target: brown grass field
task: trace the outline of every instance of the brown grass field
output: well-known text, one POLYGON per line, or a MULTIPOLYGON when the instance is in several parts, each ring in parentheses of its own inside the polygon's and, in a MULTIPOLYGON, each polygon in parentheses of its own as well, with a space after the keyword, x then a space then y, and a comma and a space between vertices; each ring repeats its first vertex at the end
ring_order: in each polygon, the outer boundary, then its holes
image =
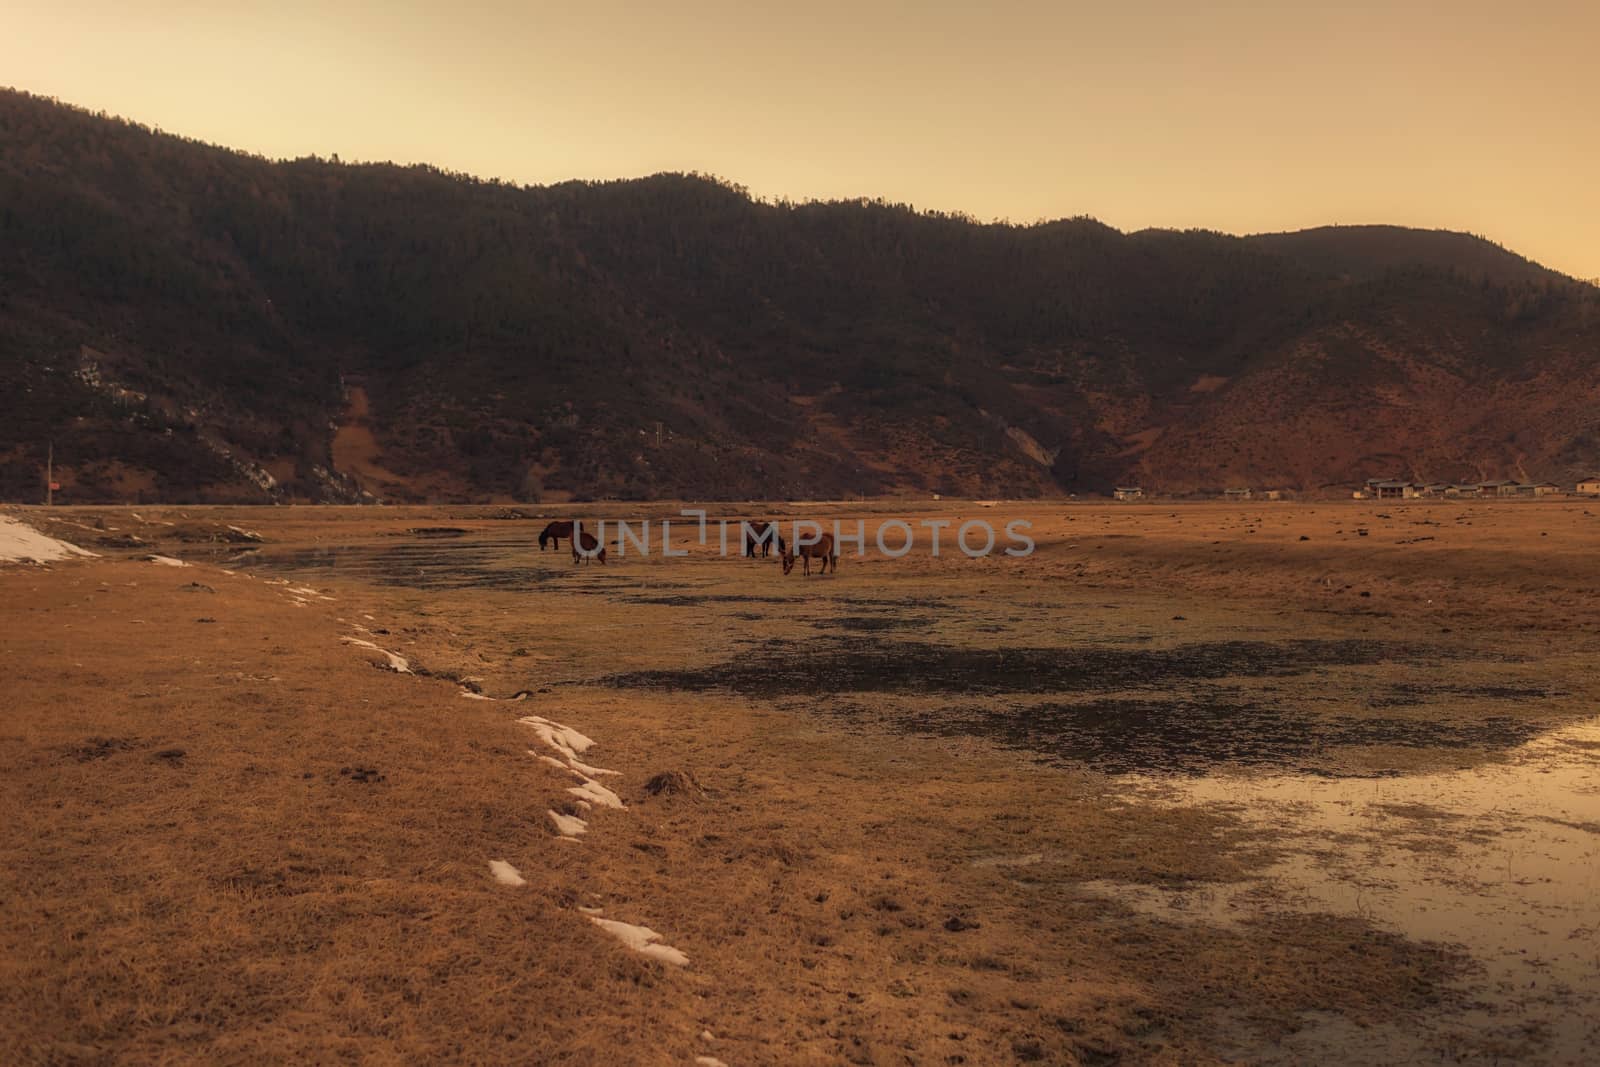
MULTIPOLYGON (((836 576, 782 575, 776 560, 723 558, 675 522, 684 558, 626 556, 583 568, 535 543, 551 508, 17 508, 6 512, 101 558, 0 568, 1 823, 0 1063, 421 1062, 596 1064, 876 1064, 1332 1062, 1593 1062, 1600 1054, 1600 797, 1594 654, 1600 650, 1600 503, 914 504, 886 501, 728 512, 830 519, 1031 519, 1038 550, 1027 558, 928 557, 842 559, 836 576), (625 810, 579 806, 527 715, 581 730, 625 810), (682 967, 631 950, 589 917, 646 925, 689 958, 682 967), (581 839, 561 839, 548 812, 588 820, 581 839), (494 860, 512 864, 526 884, 496 881, 494 860)), ((587 517, 675 517, 678 505, 588 506, 587 517)))

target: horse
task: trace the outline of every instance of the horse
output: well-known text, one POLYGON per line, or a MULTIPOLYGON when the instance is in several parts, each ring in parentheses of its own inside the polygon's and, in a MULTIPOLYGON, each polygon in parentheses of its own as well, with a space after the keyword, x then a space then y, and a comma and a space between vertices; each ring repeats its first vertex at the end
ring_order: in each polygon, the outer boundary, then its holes
POLYGON ((834 539, 830 533, 821 532, 813 544, 800 543, 798 536, 796 546, 782 550, 782 562, 783 572, 786 576, 792 571, 797 555, 803 562, 803 574, 809 576, 811 558, 821 559, 821 573, 826 574, 831 563, 836 575, 838 555, 835 550, 834 539))
POLYGON ((574 523, 570 520, 552 521, 542 530, 538 538, 541 551, 545 550, 548 543, 553 542, 555 548, 559 551, 559 541, 563 538, 571 538, 574 523))
POLYGON ((606 549, 594 535, 583 529, 580 524, 574 524, 570 542, 574 565, 596 558, 604 566, 606 562, 606 549))
POLYGON ((743 523, 744 531, 743 555, 753 558, 758 554, 763 557, 767 557, 775 544, 780 557, 784 554, 786 547, 777 523, 761 521, 743 523))

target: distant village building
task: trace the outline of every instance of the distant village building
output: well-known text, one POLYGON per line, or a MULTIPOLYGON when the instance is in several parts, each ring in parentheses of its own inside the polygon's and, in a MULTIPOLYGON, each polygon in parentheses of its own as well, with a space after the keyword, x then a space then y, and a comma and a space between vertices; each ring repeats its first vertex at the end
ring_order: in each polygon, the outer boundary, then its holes
POLYGON ((1231 488, 1224 491, 1224 498, 1228 500, 1249 500, 1252 496, 1252 491, 1248 488, 1231 488))
POLYGON ((1277 501, 1282 499, 1284 491, 1273 489, 1271 490, 1265 490, 1262 494, 1263 499, 1270 501, 1277 501))
POLYGON ((1114 490, 1114 499, 1121 501, 1128 501, 1141 499, 1144 495, 1144 490, 1140 487, 1116 487, 1114 490))
POLYGON ((1409 490, 1411 483, 1403 480, 1390 478, 1368 478, 1362 488, 1353 495, 1357 498, 1388 499, 1396 499, 1413 495, 1409 490))
POLYGON ((1577 483, 1576 490, 1578 494, 1600 496, 1600 475, 1596 475, 1581 480, 1577 483))
MULTIPOLYGON (((1525 483, 1514 480, 1494 480, 1477 483, 1420 483, 1399 479, 1372 478, 1366 480, 1362 488, 1352 492, 1355 499, 1380 499, 1387 500, 1423 498, 1427 499, 1450 498, 1539 498, 1562 493, 1562 487, 1553 482, 1525 483)), ((1577 491, 1584 494, 1600 496, 1600 475, 1579 482, 1577 491)))
POLYGON ((1384 480, 1369 483, 1373 496, 1378 499, 1410 499, 1417 495, 1417 487, 1408 481, 1384 480))

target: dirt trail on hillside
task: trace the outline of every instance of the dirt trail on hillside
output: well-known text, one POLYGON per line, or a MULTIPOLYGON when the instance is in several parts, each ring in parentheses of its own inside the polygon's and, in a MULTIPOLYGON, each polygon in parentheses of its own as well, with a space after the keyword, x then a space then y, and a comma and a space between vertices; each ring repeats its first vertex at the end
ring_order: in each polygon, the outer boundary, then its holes
POLYGON ((348 391, 348 404, 334 433, 331 444, 331 457, 336 471, 355 477, 366 491, 381 497, 387 490, 408 486, 407 480, 384 467, 381 461, 381 450, 369 419, 371 403, 364 387, 352 385, 348 391))

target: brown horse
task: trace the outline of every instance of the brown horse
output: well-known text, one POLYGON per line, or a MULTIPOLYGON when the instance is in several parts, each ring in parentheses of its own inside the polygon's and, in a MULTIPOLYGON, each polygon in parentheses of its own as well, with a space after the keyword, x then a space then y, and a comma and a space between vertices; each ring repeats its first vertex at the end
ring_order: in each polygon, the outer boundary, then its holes
POLYGON ((559 541, 564 538, 571 538, 574 523, 570 520, 552 521, 542 530, 538 538, 541 551, 545 550, 548 543, 553 543, 553 547, 559 550, 559 541))
POLYGON ((744 524, 745 529, 743 551, 744 556, 753 558, 759 555, 765 558, 775 546, 781 558, 786 549, 778 524, 762 521, 753 521, 744 524))
POLYGON ((787 575, 792 571, 797 555, 803 562, 803 574, 810 575, 810 560, 816 558, 822 560, 820 573, 827 574, 830 562, 836 575, 838 555, 835 549, 833 537, 830 533, 821 532, 816 542, 810 544, 798 543, 793 549, 787 548, 782 552, 783 573, 787 575))
POLYGON ((606 549, 600 543, 595 536, 582 528, 580 523, 572 524, 571 547, 574 565, 596 558, 603 566, 606 562, 606 549))

